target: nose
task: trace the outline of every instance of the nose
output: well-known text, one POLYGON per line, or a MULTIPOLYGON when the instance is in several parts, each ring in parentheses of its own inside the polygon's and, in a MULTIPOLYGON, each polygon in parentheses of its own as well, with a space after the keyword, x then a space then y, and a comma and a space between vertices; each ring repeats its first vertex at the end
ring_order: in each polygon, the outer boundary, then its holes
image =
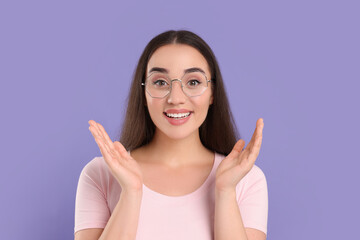
POLYGON ((167 98, 168 103, 174 104, 178 104, 183 103, 186 101, 186 96, 182 89, 181 83, 182 85, 181 81, 177 80, 172 80, 171 90, 168 96, 168 100, 167 98))

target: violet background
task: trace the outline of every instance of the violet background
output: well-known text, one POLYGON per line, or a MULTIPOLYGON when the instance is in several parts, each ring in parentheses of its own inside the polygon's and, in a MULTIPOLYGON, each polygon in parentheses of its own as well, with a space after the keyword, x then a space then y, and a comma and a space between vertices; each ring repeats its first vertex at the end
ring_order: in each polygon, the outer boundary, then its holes
POLYGON ((148 41, 157 34, 170 29, 185 29, 196 32, 211 46, 220 64, 232 109, 241 135, 246 142, 250 140, 257 119, 263 116, 265 125, 262 148, 256 163, 264 172, 268 180, 269 198, 268 240, 337 239, 354 239, 358 234, 360 196, 359 191, 359 112, 360 22, 358 1, 303 1, 175 1, 67 1, 0 1, 0 92, 1 118, 0 229, 1 239, 73 239, 75 193, 79 175, 83 167, 100 152, 88 129, 88 120, 93 119, 103 124, 113 140, 118 137, 130 81, 138 59, 148 41))

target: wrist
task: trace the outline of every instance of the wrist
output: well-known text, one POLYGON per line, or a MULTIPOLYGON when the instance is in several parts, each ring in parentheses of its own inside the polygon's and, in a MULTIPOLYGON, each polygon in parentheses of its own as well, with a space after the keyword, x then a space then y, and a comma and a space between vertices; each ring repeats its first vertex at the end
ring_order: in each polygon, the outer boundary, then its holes
POLYGON ((234 189, 215 189, 215 195, 216 199, 236 199, 236 190, 234 189))
POLYGON ((133 190, 122 189, 121 194, 123 196, 125 196, 133 198, 142 197, 143 191, 142 189, 131 189, 133 190))

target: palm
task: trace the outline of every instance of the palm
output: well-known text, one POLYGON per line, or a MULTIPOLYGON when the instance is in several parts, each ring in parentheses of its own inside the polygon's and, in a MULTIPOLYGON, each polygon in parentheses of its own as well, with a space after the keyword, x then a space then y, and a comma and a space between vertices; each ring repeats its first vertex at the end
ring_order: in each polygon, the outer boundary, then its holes
POLYGON ((242 150, 245 145, 245 140, 239 140, 235 145, 232 151, 227 157, 222 160, 217 169, 216 176, 216 186, 218 190, 223 191, 229 190, 233 190, 241 179, 250 171, 253 166, 256 159, 259 153, 262 141, 262 132, 264 124, 262 118, 257 120, 257 125, 251 140, 244 150, 242 150))
POLYGON ((118 141, 112 142, 102 125, 92 120, 89 121, 90 126, 89 128, 95 140, 99 147, 104 159, 106 162, 112 173, 117 180, 121 186, 123 190, 127 190, 132 191, 141 189, 143 181, 142 174, 139 164, 130 156, 122 144, 118 141))

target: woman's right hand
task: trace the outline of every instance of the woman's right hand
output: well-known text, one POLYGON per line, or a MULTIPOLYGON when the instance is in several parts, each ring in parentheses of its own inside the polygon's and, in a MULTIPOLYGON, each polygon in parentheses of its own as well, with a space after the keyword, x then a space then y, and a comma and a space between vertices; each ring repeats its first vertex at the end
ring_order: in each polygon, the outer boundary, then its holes
POLYGON ((132 158, 122 144, 118 141, 112 142, 112 141, 101 124, 94 121, 93 119, 88 122, 90 125, 89 129, 95 139, 95 140, 99 147, 103 157, 104 158, 112 173, 119 183, 123 191, 132 192, 137 192, 142 191, 143 177, 139 164, 132 158))

